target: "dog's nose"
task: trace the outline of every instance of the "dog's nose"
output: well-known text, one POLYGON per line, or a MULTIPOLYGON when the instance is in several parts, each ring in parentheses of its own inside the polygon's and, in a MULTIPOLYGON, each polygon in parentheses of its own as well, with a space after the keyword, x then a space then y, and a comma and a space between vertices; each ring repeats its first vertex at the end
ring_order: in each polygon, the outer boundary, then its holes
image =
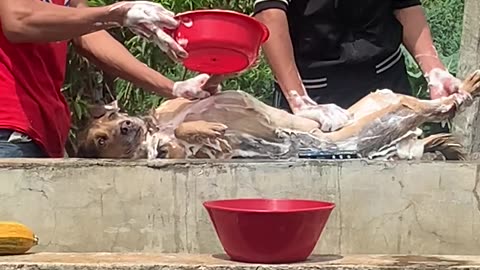
POLYGON ((120 128, 121 134, 126 135, 128 134, 131 129, 132 125, 131 121, 127 120, 126 120, 121 123, 120 128))

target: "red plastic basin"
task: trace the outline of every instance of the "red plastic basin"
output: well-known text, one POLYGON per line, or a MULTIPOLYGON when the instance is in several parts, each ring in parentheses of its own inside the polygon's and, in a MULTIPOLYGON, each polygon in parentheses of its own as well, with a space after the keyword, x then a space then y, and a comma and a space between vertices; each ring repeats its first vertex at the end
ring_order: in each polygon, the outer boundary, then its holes
POLYGON ((290 263, 304 261, 310 256, 318 240, 335 205, 334 203, 309 200, 248 199, 247 199, 207 201, 203 205, 207 210, 223 249, 232 260, 251 263, 290 263))
POLYGON ((228 74, 242 71, 254 64, 258 56, 261 45, 269 38, 269 32, 267 27, 254 18, 244 14, 232 11, 224 10, 197 10, 179 14, 175 17, 181 21, 180 26, 170 33, 177 42, 182 45, 189 54, 189 57, 182 62, 186 68, 197 72, 211 74, 228 74))

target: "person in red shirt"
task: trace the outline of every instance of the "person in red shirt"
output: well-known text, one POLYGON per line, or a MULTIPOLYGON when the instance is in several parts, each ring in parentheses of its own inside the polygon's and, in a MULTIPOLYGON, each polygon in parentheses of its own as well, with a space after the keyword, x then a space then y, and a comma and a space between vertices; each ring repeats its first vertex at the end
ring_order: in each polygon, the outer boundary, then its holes
POLYGON ((61 91, 65 76, 67 49, 68 42, 73 42, 78 52, 89 59, 103 70, 165 97, 207 98, 211 93, 201 89, 209 78, 206 73, 182 82, 173 82, 142 63, 133 56, 105 30, 115 27, 127 27, 137 34, 155 43, 170 57, 175 60, 181 60, 188 56, 186 51, 161 29, 175 29, 178 25, 173 13, 165 9, 159 4, 147 1, 125 1, 102 7, 88 7, 87 0, 0 0, 0 157, 46 157, 59 158, 64 156, 64 149, 71 123, 69 108, 61 91))

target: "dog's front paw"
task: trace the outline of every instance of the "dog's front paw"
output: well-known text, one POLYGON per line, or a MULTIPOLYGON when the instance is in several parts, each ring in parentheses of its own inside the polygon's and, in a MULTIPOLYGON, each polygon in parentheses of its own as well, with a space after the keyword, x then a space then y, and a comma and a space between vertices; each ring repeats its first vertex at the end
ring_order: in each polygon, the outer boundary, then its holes
POLYGON ((228 127, 223 124, 214 122, 198 121, 194 121, 190 122, 185 122, 178 126, 175 130, 175 137, 189 143, 198 143, 207 139, 218 138, 223 136, 228 127))

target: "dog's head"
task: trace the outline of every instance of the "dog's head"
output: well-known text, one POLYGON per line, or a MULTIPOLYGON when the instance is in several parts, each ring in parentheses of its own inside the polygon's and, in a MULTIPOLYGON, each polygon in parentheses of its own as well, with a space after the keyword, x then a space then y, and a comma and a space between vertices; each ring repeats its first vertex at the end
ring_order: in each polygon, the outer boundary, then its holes
POLYGON ((120 112, 116 102, 106 105, 95 105, 90 108, 90 122, 84 132, 80 135, 77 156, 83 158, 133 158, 137 156, 142 147, 142 144, 145 140, 146 128, 143 120, 136 117, 132 117, 120 112))

